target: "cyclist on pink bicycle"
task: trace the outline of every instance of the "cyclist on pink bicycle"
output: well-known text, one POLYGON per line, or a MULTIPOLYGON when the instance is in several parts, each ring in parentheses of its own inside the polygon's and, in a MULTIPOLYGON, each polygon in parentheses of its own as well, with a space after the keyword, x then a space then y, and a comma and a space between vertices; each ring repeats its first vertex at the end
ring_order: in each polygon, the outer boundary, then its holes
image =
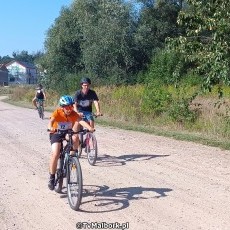
POLYGON ((92 128, 94 128, 94 118, 92 112, 92 104, 94 104, 96 111, 95 115, 98 116, 102 115, 102 113, 100 111, 100 106, 98 97, 95 91, 90 89, 91 81, 88 77, 87 77, 81 79, 81 89, 77 91, 76 92, 74 99, 75 103, 74 108, 75 106, 75 110, 82 118, 84 115, 84 120, 89 123, 92 128))

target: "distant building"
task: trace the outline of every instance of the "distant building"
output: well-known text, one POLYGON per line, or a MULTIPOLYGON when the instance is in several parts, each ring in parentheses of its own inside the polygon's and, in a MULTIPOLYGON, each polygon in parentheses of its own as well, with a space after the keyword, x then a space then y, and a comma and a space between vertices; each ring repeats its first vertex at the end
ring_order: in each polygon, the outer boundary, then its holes
POLYGON ((0 86, 8 86, 8 70, 4 64, 0 64, 0 86))
POLYGON ((6 64, 5 65, 9 72, 9 84, 35 84, 37 83, 38 73, 36 66, 33 64, 21 61, 12 61, 6 64))

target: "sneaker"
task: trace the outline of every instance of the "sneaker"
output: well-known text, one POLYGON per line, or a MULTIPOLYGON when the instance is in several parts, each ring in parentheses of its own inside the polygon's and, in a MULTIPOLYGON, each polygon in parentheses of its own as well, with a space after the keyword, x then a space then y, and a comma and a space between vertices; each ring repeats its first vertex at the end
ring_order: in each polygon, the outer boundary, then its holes
POLYGON ((54 190, 54 186, 55 178, 50 178, 48 183, 48 187, 50 190, 54 190))

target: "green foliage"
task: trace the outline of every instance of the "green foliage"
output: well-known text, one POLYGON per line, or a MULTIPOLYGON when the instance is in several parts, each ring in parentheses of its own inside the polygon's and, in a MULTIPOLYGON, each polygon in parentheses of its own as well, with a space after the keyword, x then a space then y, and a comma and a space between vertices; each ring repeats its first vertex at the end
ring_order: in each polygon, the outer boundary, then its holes
POLYGON ((107 79, 110 83, 114 83, 120 79, 125 79, 128 70, 133 64, 133 59, 131 55, 130 45, 132 37, 132 32, 133 23, 130 16, 130 9, 122 1, 114 0, 97 1, 93 0, 89 1, 79 0, 74 6, 74 13, 79 16, 79 20, 81 27, 82 34, 84 38, 81 44, 82 56, 86 72, 87 72, 92 76, 103 79, 107 79))
POLYGON ((136 54, 141 58, 143 67, 150 63, 152 59, 152 55, 156 52, 157 49, 162 49, 165 45, 165 39, 168 37, 174 37, 178 35, 179 30, 176 22, 179 11, 179 6, 173 2, 175 1, 161 0, 159 1, 140 1, 143 3, 138 22, 137 31, 135 34, 135 42, 138 46, 139 52, 136 54))
POLYGON ((9 62, 14 60, 26 62, 30 63, 34 63, 35 64, 37 60, 43 56, 44 54, 42 52, 38 51, 36 53, 34 52, 33 54, 29 54, 28 51, 23 50, 23 51, 20 52, 16 51, 18 52, 13 52, 12 54, 13 58, 8 56, 8 55, 1 58, 1 55, 0 58, 0 63, 9 63, 9 62))
POLYGON ((179 100, 174 100, 170 106, 168 111, 167 111, 170 118, 175 122, 184 123, 188 122, 193 124, 198 117, 198 113, 195 111, 191 110, 190 105, 190 99, 183 98, 179 100))
POLYGON ((157 81, 167 85, 171 84, 175 84, 179 80, 178 79, 174 77, 173 72, 175 71, 175 67, 178 63, 180 60, 180 56, 178 53, 172 52, 168 52, 168 50, 161 50, 156 54, 152 60, 152 63, 149 68, 146 74, 145 81, 148 84, 154 83, 157 79, 157 81))
POLYGON ((172 102, 167 109, 167 113, 169 118, 174 122, 176 122, 182 124, 191 123, 189 124, 194 124, 198 118, 200 114, 200 107, 192 106, 192 103, 199 93, 199 87, 195 86, 188 85, 188 82, 185 82, 186 84, 181 83, 174 89, 173 98, 172 102))
POLYGON ((190 72, 185 75, 183 77, 180 82, 181 85, 184 85, 192 87, 195 86, 200 86, 202 83, 202 77, 195 73, 191 72, 190 72))
POLYGON ((187 63, 192 63, 200 75, 203 75, 203 82, 202 86, 203 90, 207 90, 210 91, 215 84, 219 84, 221 89, 223 84, 229 85, 230 81, 229 74, 230 58, 230 19, 229 14, 230 6, 228 1, 216 0, 218 1, 206 1, 188 0, 190 7, 188 10, 181 11, 178 18, 179 25, 186 28, 186 34, 170 41, 170 44, 173 49, 183 54, 184 58, 187 63))
POLYGON ((74 15, 74 12, 70 9, 66 8, 62 8, 61 14, 56 20, 54 25, 48 30, 47 37, 45 41, 46 55, 41 61, 41 64, 45 70, 46 69, 49 75, 64 75, 67 73, 74 73, 83 69, 83 65, 81 60, 80 41, 82 38, 82 36, 78 20, 74 15))
POLYGON ((146 90, 143 93, 143 98, 141 106, 141 111, 142 109, 143 113, 152 114, 153 117, 161 115, 162 113, 167 111, 169 105, 171 104, 172 100, 172 95, 167 91, 165 87, 164 87, 159 84, 155 83, 155 84, 150 86, 146 86, 146 90))
POLYGON ((228 116, 224 116, 221 124, 222 125, 221 129, 222 127, 221 132, 222 132, 224 137, 229 138, 230 138, 230 114, 226 115, 228 116))
POLYGON ((8 56, 7 54, 7 56, 6 56, 1 57, 0 55, 0 64, 4 64, 8 63, 13 60, 13 58, 8 56))
MULTIPOLYGON (((176 88, 172 86, 165 87, 157 83, 154 88, 151 86, 140 85, 124 86, 107 86, 94 88, 99 96, 101 104, 101 108, 104 115, 102 119, 108 121, 110 125, 112 122, 116 122, 121 127, 133 126, 136 130, 140 127, 144 127, 149 131, 154 129, 164 131, 175 131, 181 133, 182 130, 188 133, 193 133, 199 136, 205 137, 209 136, 219 140, 221 139, 229 140, 230 134, 230 122, 229 118, 230 110, 230 94, 216 106, 213 106, 214 102, 213 92, 197 97, 195 103, 190 103, 194 101, 192 96, 194 93, 192 89, 193 88, 186 85, 176 88), (198 103, 202 104, 202 107, 195 107, 198 103)), ((15 87, 9 87, 10 96, 19 103, 23 103, 26 101, 32 106, 31 101, 34 96, 35 90, 28 87, 19 86, 15 87)), ((55 91, 50 90, 46 90, 47 98, 45 108, 53 110, 57 106, 60 95, 55 91)), ((229 92, 230 88, 228 87, 224 87, 224 92, 229 92)), ((212 89, 215 90, 216 86, 212 89)))
POLYGON ((131 4, 120 0, 106 0, 102 1, 90 0, 79 0, 74 2, 69 8, 63 8, 60 15, 52 26, 48 31, 45 42, 46 54, 39 61, 41 68, 47 72, 46 81, 50 84, 49 87, 53 87, 54 82, 60 90, 61 81, 60 76, 64 79, 69 73, 73 73, 78 76, 83 72, 92 77, 96 82, 104 84, 135 84, 137 80, 135 73, 145 69, 147 64, 151 59, 153 53, 158 48, 164 47, 165 38, 169 36, 176 36, 177 32, 176 19, 179 9, 177 5, 172 2, 161 0, 152 8, 150 7, 142 8, 138 19, 135 15, 131 4))
POLYGON ((60 17, 57 18, 54 24, 49 30, 45 43, 46 51, 46 55, 40 62, 41 66, 47 70, 48 78, 52 78, 52 81, 56 80, 59 85, 59 77, 53 77, 53 75, 68 75, 70 72, 79 75, 84 72, 93 78, 98 79, 97 82, 106 82, 111 84, 118 83, 122 83, 127 81, 129 73, 135 63, 132 54, 132 40, 134 23, 128 5, 119 0, 107 0, 103 1, 87 0, 79 0, 74 2, 69 8, 63 8, 60 17))
POLYGON ((36 54, 29 54, 28 51, 22 50, 24 51, 18 52, 13 52, 13 54, 12 54, 14 58, 14 60, 27 62, 30 63, 34 63, 35 59, 38 58, 43 55, 41 52, 37 52, 36 54))

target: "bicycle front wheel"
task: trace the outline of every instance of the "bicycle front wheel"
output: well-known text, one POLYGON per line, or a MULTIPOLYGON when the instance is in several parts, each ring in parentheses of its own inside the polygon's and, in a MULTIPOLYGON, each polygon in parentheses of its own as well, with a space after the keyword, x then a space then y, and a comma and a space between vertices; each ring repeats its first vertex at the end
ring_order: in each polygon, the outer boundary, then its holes
POLYGON ((79 160, 77 157, 69 157, 69 160, 67 166, 67 190, 68 200, 69 204, 72 209, 77 211, 78 210, 81 203, 82 198, 83 182, 82 176, 82 172, 79 160))
POLYGON ((88 133, 87 135, 86 146, 85 151, 86 149, 87 157, 88 161, 91 166, 95 165, 97 158, 98 149, 97 145, 97 141, 95 135, 91 133, 88 133))
POLYGON ((44 109, 42 105, 41 108, 41 114, 40 118, 43 119, 44 119, 44 109))
POLYGON ((39 118, 44 119, 44 115, 43 108, 42 106, 39 106, 38 109, 39 118))
POLYGON ((62 193, 63 181, 63 175, 64 177, 62 170, 62 164, 64 163, 60 162, 63 160, 60 158, 58 160, 58 164, 55 176, 56 180, 55 182, 55 186, 54 190, 58 193, 62 193))

